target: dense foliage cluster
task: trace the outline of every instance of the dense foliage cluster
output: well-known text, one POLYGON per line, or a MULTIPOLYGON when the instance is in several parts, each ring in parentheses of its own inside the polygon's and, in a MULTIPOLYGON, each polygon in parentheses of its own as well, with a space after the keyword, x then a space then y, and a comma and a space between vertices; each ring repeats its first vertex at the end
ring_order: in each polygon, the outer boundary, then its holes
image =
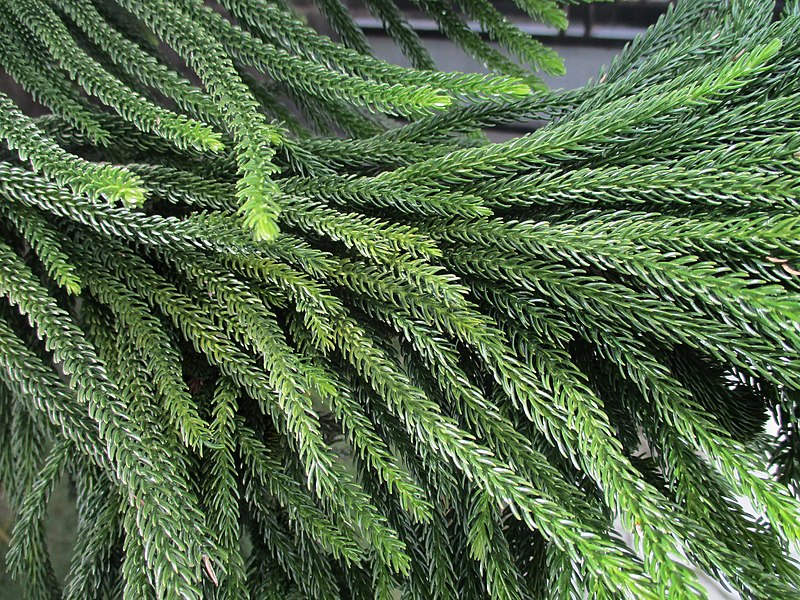
MULTIPOLYGON (((17 517, 6 559, 31 598, 358 599, 704 598, 698 568, 751 598, 797 598, 800 574, 789 552, 800 537, 800 212, 800 7, 790 1, 776 19, 773 3, 761 0, 684 0, 632 44, 593 83, 573 92, 546 92, 534 72, 560 73, 558 56, 510 24, 488 0, 413 0, 456 43, 494 74, 439 73, 394 0, 364 0, 416 68, 379 62, 340 0, 314 0, 341 42, 319 35, 277 0, 0 0, 0 66, 53 114, 33 119, 0 94, 0 484, 17 517), (74 488, 79 521, 74 556, 63 591, 53 573, 45 539, 47 504, 55 487, 66 476, 74 488), (489 144, 482 131, 498 123, 532 119, 544 126, 506 143, 489 144), (466 26, 476 20, 507 55, 466 26), (770 415, 779 423, 777 437, 764 433, 770 415)), ((533 18, 559 28, 566 23, 557 0, 515 0, 533 18)))

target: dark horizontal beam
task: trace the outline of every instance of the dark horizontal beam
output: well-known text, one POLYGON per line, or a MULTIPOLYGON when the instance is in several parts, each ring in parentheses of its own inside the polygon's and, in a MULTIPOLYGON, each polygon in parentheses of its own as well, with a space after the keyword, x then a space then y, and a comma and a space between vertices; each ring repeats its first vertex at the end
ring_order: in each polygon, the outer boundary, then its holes
MULTIPOLYGON (((597 46, 613 48, 621 48, 642 32, 643 28, 609 25, 594 25, 591 30, 591 34, 587 36, 584 27, 579 24, 572 25, 564 32, 555 31, 539 24, 527 22, 514 22, 520 29, 540 40, 549 44, 560 44, 580 46, 597 46)), ((409 23, 422 39, 447 39, 440 31, 434 21, 422 18, 418 19, 409 19, 409 23)), ((359 17, 354 20, 368 36, 385 36, 386 32, 379 21, 371 17, 359 17)), ((485 39, 490 39, 480 28, 477 23, 468 23, 469 27, 485 39)))

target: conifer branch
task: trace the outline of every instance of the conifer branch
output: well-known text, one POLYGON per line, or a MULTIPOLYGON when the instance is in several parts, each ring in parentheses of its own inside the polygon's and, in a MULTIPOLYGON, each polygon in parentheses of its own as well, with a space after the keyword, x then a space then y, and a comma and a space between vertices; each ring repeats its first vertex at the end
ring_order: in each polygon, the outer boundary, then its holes
MULTIPOLYGON (((486 0, 415 0, 449 38, 494 72, 474 74, 436 72, 402 5, 390 0, 364 2, 416 68, 391 65, 370 55, 366 35, 339 0, 316 1, 339 42, 317 33, 284 3, 261 0, 0 0, 0 67, 52 114, 33 119, 2 90, 0 100, 0 483, 16 520, 7 555, 12 572, 34 597, 159 599, 336 598, 703 598, 698 569, 747 598, 795 598, 800 571, 791 553, 800 543, 800 256, 797 179, 800 175, 800 15, 795 1, 775 15, 770 0, 681 0, 586 85, 572 91, 544 91, 536 71, 561 72, 560 61, 486 0), (48 555, 45 512, 56 485, 68 476, 78 517, 75 547, 62 593, 48 555), (537 128, 504 143, 489 143, 486 128, 532 119, 537 128)), ((564 29, 566 1, 516 0, 517 7, 549 27, 564 29)))

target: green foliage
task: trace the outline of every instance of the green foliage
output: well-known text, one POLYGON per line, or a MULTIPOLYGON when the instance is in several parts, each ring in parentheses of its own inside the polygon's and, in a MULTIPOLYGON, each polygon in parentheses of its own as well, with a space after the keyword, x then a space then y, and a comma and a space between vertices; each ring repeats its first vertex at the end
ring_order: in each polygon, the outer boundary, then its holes
MULTIPOLYGON (((704 598, 700 570, 749 598, 796 598, 800 573, 792 554, 800 542, 800 113, 800 8, 790 1, 777 19, 768 0, 683 0, 626 48, 596 79, 577 91, 545 91, 536 73, 561 73, 561 61, 484 0, 415 0, 451 40, 493 71, 487 75, 439 72, 394 0, 365 1, 415 68, 387 64, 371 56, 368 40, 340 0, 315 0, 339 42, 315 32, 283 3, 263 0, 0 0, 0 67, 53 114, 33 119, 0 93, 0 487, 15 516, 6 562, 30 599, 454 598, 704 598), (79 523, 66 581, 55 576, 46 539, 48 503, 60 480, 72 488, 79 523), (544 123, 530 134, 490 144, 481 133, 492 125, 532 119, 544 123), (477 20, 498 50, 466 24, 477 20)), ((521 10, 554 28, 566 27, 564 1, 519 0, 521 10)))

